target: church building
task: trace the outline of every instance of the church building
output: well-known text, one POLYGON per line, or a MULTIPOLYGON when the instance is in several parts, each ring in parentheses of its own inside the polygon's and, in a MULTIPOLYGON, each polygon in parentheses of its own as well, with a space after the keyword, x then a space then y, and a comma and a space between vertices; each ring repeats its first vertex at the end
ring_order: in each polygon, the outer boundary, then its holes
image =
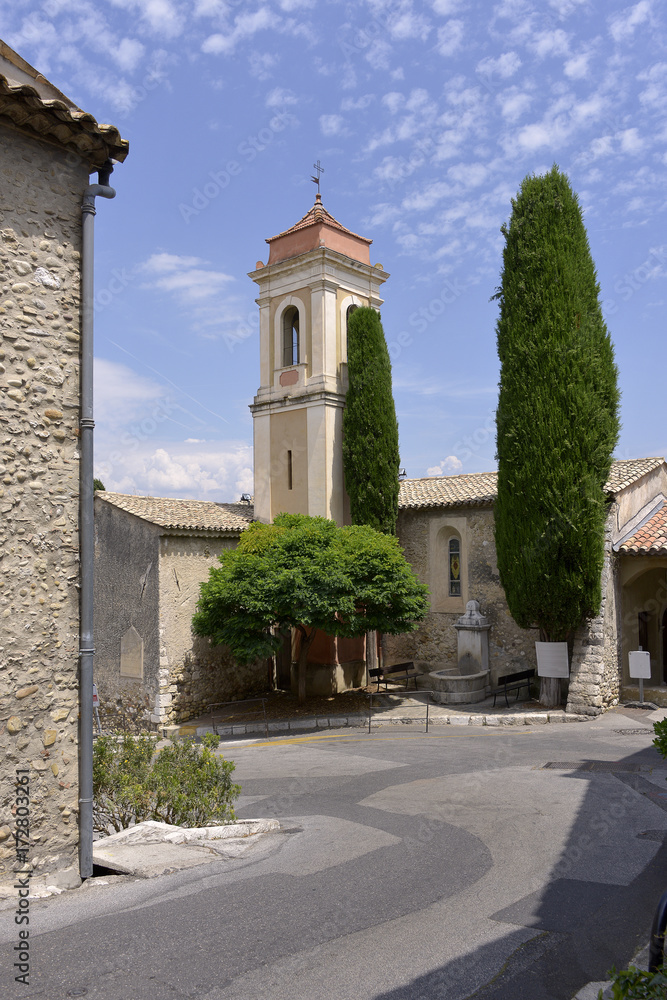
MULTIPOLYGON (((120 703, 128 692, 138 705, 142 699, 154 721, 179 721, 197 714, 210 702, 250 695, 272 683, 289 688, 293 655, 288 643, 277 663, 240 670, 223 650, 206 649, 189 631, 199 588, 220 549, 234 545, 252 519, 269 523, 280 512, 301 513, 350 524, 349 502, 343 485, 342 418, 347 388, 347 325, 350 312, 361 305, 381 309, 381 288, 390 275, 369 256, 372 241, 346 228, 325 209, 318 191, 313 207, 292 227, 267 240, 270 254, 249 275, 259 288, 259 387, 252 405, 254 439, 254 504, 217 504, 207 501, 175 501, 97 493, 98 577, 109 614, 102 611, 96 671, 101 690, 120 703), (118 538, 133 532, 142 540, 144 559, 136 573, 124 573, 117 560, 118 538)), ((457 638, 468 602, 476 600, 487 651, 477 682, 481 699, 501 675, 535 667, 535 630, 520 629, 509 614, 496 564, 493 509, 496 493, 495 472, 405 480, 400 484, 398 534, 407 559, 431 592, 430 612, 415 633, 383 638, 382 653, 386 664, 412 660, 421 672, 458 673, 460 654, 457 638)), ((667 506, 667 467, 662 457, 614 462, 606 488, 609 505, 600 615, 580 629, 572 644, 570 678, 565 685, 568 712, 593 715, 637 692, 628 675, 628 651, 641 647, 650 652, 651 678, 646 683, 647 697, 667 705, 667 506)), ((309 653, 308 691, 331 694, 364 683, 365 640, 344 640, 320 635, 309 653)))

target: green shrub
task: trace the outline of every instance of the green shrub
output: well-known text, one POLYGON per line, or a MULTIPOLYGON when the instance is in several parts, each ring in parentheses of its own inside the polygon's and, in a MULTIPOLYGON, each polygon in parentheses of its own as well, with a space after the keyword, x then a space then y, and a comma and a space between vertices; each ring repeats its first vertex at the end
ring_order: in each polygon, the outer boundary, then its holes
POLYGON ((667 719, 654 723, 653 726, 655 734, 655 738, 653 741, 653 745, 664 758, 667 758, 667 719))
POLYGON ((215 822, 232 822, 235 818, 233 803, 240 793, 240 786, 232 783, 231 778, 235 765, 213 754, 220 738, 210 735, 204 737, 203 746, 199 746, 191 739, 167 746, 156 752, 157 737, 148 736, 132 737, 124 734, 121 738, 103 735, 95 740, 93 753, 94 829, 107 834, 110 828, 118 831, 145 820, 153 820, 190 827, 202 826, 215 822))
MULTIPOLYGON (((667 994, 667 966, 663 965, 663 967, 655 973, 644 972, 631 965, 627 970, 617 971, 612 967, 609 974, 612 978, 613 987, 612 992, 612 1000, 663 1000, 667 994)), ((598 996, 598 1000, 602 1000, 604 991, 600 990, 598 996)))

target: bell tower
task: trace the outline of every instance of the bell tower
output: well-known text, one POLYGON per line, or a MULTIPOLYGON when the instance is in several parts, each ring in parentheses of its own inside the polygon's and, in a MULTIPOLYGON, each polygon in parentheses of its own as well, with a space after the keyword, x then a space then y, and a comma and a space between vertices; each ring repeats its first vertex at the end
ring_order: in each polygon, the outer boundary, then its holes
POLYGON ((314 206, 291 228, 267 240, 270 250, 266 266, 260 261, 249 275, 259 286, 260 332, 260 386, 251 406, 254 436, 254 498, 256 519, 269 523, 280 512, 301 513, 333 519, 340 525, 349 522, 349 502, 344 489, 342 453, 342 418, 347 388, 347 323, 350 312, 361 305, 379 309, 383 301, 378 294, 388 275, 379 263, 371 267, 369 248, 372 241, 347 230, 325 210, 318 191, 314 206))

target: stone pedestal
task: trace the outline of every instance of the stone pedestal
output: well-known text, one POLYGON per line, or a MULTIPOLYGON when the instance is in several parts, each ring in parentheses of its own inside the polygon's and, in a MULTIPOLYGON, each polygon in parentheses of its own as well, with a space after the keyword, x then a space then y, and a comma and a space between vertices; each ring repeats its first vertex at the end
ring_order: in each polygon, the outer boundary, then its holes
POLYGON ((481 614, 479 603, 473 599, 467 603, 465 615, 460 616, 454 626, 457 631, 458 670, 462 676, 484 672, 489 670, 489 643, 488 636, 490 625, 487 619, 481 614))

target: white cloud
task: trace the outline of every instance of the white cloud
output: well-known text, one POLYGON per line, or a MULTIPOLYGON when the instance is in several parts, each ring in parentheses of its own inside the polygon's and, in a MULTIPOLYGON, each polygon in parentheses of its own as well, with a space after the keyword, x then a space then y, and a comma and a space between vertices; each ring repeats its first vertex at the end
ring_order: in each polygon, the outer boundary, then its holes
POLYGON ((629 40, 638 26, 645 23, 650 19, 651 13, 651 4, 650 0, 641 0, 636 4, 627 8, 620 14, 611 18, 609 24, 609 29, 612 36, 616 42, 623 42, 629 40))
POLYGON ((567 33, 561 29, 541 31, 534 34, 529 44, 529 48, 540 58, 545 58, 549 56, 564 56, 569 54, 569 37, 567 33))
POLYGON ((441 16, 448 16, 457 12, 462 5, 463 0, 434 0, 432 5, 435 13, 441 16))
POLYGON ((618 137, 620 141, 621 151, 625 153, 634 154, 644 151, 644 141, 640 138, 639 133, 637 128, 630 128, 619 133, 618 137))
POLYGON ((145 49, 142 43, 135 39, 123 38, 115 49, 111 53, 120 68, 127 72, 133 72, 144 55, 145 49))
POLYGON ((461 472, 463 464, 456 456, 452 455, 446 458, 436 465, 427 469, 426 476, 432 476, 455 475, 461 472))
POLYGON ((232 53, 239 42, 251 37, 261 31, 277 27, 278 19, 269 7, 262 7, 251 13, 241 13, 235 19, 233 28, 228 34, 216 33, 211 35, 203 41, 201 48, 203 52, 216 55, 222 54, 227 55, 232 53))
POLYGON ((420 14, 416 14, 413 10, 405 10, 392 17, 389 23, 389 31, 391 36, 396 39, 401 40, 416 38, 422 41, 426 40, 431 30, 431 26, 427 19, 420 14))
POLYGON ((357 98, 346 98, 341 103, 341 111, 364 110, 368 107, 375 101, 375 95, 371 94, 367 94, 357 98))
POLYGON ((497 101, 500 105, 502 117, 512 123, 516 121, 527 111, 531 104, 533 99, 531 95, 516 88, 511 88, 498 95, 497 101))
POLYGON ((466 188, 479 186, 485 181, 488 175, 488 169, 483 163, 473 163, 471 164, 459 164, 450 168, 447 173, 451 179, 466 188))
POLYGON ((223 286, 236 279, 226 274, 201 267, 207 263, 199 258, 163 253, 159 253, 152 256, 140 267, 145 273, 156 276, 152 283, 144 285, 175 294, 184 303, 200 301, 218 294, 223 286))
POLYGON ((387 107, 391 114, 395 114, 405 106, 405 96, 399 92, 389 92, 382 97, 382 104, 387 107))
POLYGON ((521 60, 517 53, 511 51, 502 54, 496 58, 488 57, 482 60, 477 64, 476 71, 478 74, 484 77, 498 76, 503 79, 507 79, 516 73, 521 65, 521 60))
POLYGON ((273 108, 297 105, 298 99, 291 90, 280 87, 276 87, 268 94, 265 103, 267 107, 273 108))
POLYGON ((249 57, 250 73, 260 80, 264 80, 270 77, 273 70, 278 65, 278 58, 274 54, 268 53, 261 53, 257 51, 253 51, 249 57))
POLYGON ((451 56, 461 47, 464 34, 464 21, 452 19, 438 30, 438 38, 437 49, 440 54, 445 57, 451 56))
POLYGON ((324 136, 329 137, 340 135, 345 133, 344 120, 341 115, 333 114, 319 116, 319 122, 321 131, 324 136))
POLYGON ((186 19, 184 11, 175 3, 170 0, 111 0, 112 5, 137 14, 150 32, 158 36, 169 38, 174 38, 180 35, 185 27, 186 19))

